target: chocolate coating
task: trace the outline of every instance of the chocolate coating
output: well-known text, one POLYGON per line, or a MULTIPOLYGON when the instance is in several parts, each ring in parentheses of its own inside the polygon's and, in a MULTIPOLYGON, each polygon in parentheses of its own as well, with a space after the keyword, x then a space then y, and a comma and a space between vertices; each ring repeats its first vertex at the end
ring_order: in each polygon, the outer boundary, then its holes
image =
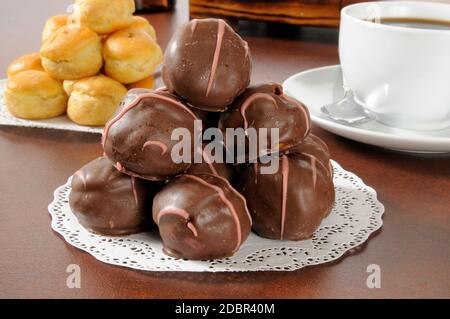
POLYGON ((239 189, 246 199, 248 207, 253 219, 253 230, 259 235, 266 238, 288 240, 299 240, 310 238, 314 232, 319 226, 323 218, 328 215, 332 208, 335 194, 332 180, 326 167, 314 157, 301 153, 281 156, 279 160, 279 170, 274 174, 261 174, 261 166, 267 164, 255 164, 247 168, 240 180, 239 189))
POLYGON ((218 163, 214 162, 210 164, 204 161, 201 163, 192 163, 191 167, 186 171, 187 174, 191 174, 195 175, 200 174, 205 174, 217 175, 222 177, 229 181, 231 181, 233 176, 233 168, 225 163, 218 163))
MULTIPOLYGON (((188 174, 193 174, 193 175, 206 173, 207 174, 217 175, 222 177, 229 181, 231 181, 233 177, 234 173, 233 167, 225 163, 216 162, 213 158, 209 158, 209 153, 205 152, 205 148, 206 144, 204 144, 202 149, 197 151, 201 154, 201 163, 197 163, 193 162, 190 167, 186 172, 188 174)), ((223 160, 225 162, 225 151, 221 145, 223 160)))
POLYGON ((206 260, 227 257, 233 255, 249 235, 251 226, 251 218, 246 207, 245 200, 225 179, 210 174, 190 175, 186 174, 175 177, 155 196, 153 204, 153 219, 158 226, 163 243, 165 253, 176 258, 184 258, 194 260, 206 260))
POLYGON ((169 43, 165 52, 165 57, 163 65, 163 80, 168 89, 175 92, 190 103, 194 107, 207 111, 224 111, 227 107, 250 83, 251 67, 251 58, 247 43, 228 25, 222 19, 195 19, 179 28, 169 43))
MULTIPOLYGON (((268 134, 266 148, 260 148, 258 145, 258 154, 262 155, 277 152, 282 152, 302 142, 310 132, 310 117, 307 108, 301 103, 283 94, 283 90, 281 85, 274 83, 270 83, 261 85, 250 87, 236 99, 227 111, 221 114, 219 122, 219 127, 225 136, 226 128, 243 128, 246 132, 248 128, 253 128, 258 131, 263 128, 267 128, 269 133, 271 128, 279 128, 279 144, 276 149, 270 149, 271 141, 270 134, 268 134)), ((246 148, 248 152, 248 139, 246 139, 246 148)))
POLYGON ((112 166, 109 160, 104 157, 99 157, 84 166, 73 175, 72 180, 72 188, 69 197, 69 203, 73 212, 82 226, 91 231, 96 233, 108 235, 125 235, 140 232, 146 228, 149 221, 148 212, 154 191, 152 191, 150 185, 144 181, 121 173, 112 166))
POLYGON ((220 113, 203 111, 199 109, 192 107, 190 108, 193 112, 198 118, 198 119, 202 121, 202 130, 204 131, 209 128, 217 128, 219 119, 220 113))
POLYGON ((127 174, 149 180, 162 180, 186 170, 190 167, 190 163, 175 163, 171 156, 172 149, 179 141, 171 139, 172 131, 178 128, 185 128, 191 133, 191 154, 193 154, 194 144, 194 122, 197 118, 193 112, 175 96, 166 92, 159 92, 139 89, 129 91, 117 115, 108 122, 103 133, 103 146, 106 155, 116 167, 120 171, 127 174))
POLYGON ((330 152, 328 147, 324 141, 315 135, 309 134, 301 143, 289 149, 285 154, 299 154, 304 153, 315 157, 319 161, 326 167, 329 169, 329 174, 332 178, 333 174, 333 168, 331 164, 330 157, 330 152))

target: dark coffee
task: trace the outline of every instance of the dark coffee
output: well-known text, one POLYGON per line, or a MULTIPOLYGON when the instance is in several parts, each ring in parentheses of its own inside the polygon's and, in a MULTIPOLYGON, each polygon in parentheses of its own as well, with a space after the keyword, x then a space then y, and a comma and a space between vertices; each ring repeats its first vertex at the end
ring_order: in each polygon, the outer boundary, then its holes
POLYGON ((420 29, 443 30, 450 30, 450 20, 440 20, 420 18, 391 17, 381 17, 383 18, 371 19, 366 20, 366 21, 388 25, 404 27, 420 29))

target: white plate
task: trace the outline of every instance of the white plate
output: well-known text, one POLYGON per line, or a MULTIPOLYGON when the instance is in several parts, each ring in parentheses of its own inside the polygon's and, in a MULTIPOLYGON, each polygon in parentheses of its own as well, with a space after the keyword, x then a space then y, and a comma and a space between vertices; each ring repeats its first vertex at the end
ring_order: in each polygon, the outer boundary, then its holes
POLYGON ((6 87, 7 79, 0 79, 0 125, 30 127, 50 129, 66 130, 73 131, 93 133, 102 133, 104 127, 98 127, 82 126, 75 123, 70 120, 66 115, 62 115, 54 118, 41 120, 29 120, 17 118, 12 115, 8 110, 4 102, 4 91, 6 87))
POLYGON ((283 84, 285 93, 304 103, 309 109, 311 116, 313 122, 324 129, 341 136, 349 139, 368 144, 402 151, 422 153, 431 153, 435 152, 444 153, 450 152, 450 128, 444 130, 424 132, 399 129, 387 126, 375 121, 365 123, 352 126, 336 122, 323 115, 320 109, 323 105, 328 104, 341 99, 344 93, 342 87, 342 74, 340 65, 336 65, 313 69, 296 74, 288 78, 283 84))
MULTIPOLYGON (((99 126, 95 127, 91 126, 85 126, 79 125, 69 119, 65 114, 54 118, 39 120, 31 120, 16 118, 8 111, 4 101, 4 93, 8 79, 0 79, 0 125, 11 126, 16 126, 31 127, 49 129, 53 129, 73 131, 92 133, 97 133, 101 134, 103 131, 103 126, 99 126)), ((155 88, 159 87, 163 85, 159 69, 153 74, 155 82, 155 88)))

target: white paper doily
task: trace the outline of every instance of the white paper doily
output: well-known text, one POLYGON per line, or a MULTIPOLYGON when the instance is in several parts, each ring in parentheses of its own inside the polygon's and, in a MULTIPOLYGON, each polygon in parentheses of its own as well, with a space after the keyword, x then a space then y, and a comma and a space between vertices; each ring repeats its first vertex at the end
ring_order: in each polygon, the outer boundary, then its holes
POLYGON ((61 234, 68 243, 89 253, 99 260, 111 264, 137 269, 151 271, 182 271, 205 272, 244 271, 292 271, 306 266, 324 263, 338 259, 346 252, 366 241, 371 233, 382 227, 382 216, 385 208, 377 199, 376 191, 365 185, 361 179, 352 173, 344 170, 340 165, 333 161, 336 196, 335 206, 329 216, 324 220, 312 239, 301 241, 281 241, 265 239, 252 233, 236 254, 230 258, 208 261, 190 261, 171 258, 162 253, 162 245, 157 231, 119 237, 103 236, 90 233, 81 226, 72 212, 68 203, 68 198, 71 188, 69 179, 66 184, 57 188, 54 193, 54 200, 48 207, 52 220, 51 226, 57 233, 61 234))

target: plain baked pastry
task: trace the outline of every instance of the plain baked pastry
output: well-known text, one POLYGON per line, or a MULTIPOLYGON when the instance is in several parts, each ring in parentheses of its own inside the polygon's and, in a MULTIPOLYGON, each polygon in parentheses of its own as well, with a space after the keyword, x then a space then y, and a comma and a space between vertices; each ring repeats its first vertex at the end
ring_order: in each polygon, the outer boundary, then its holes
POLYGON ((19 57, 15 59, 15 60, 11 62, 7 69, 7 77, 11 77, 20 72, 28 70, 37 70, 44 71, 42 64, 41 58, 39 53, 30 53, 32 54, 27 54, 19 57))
POLYGON ((99 34, 107 34, 124 28, 132 24, 133 20, 133 14, 135 10, 135 5, 134 0, 76 0, 73 7, 73 12, 69 19, 69 23, 74 24, 87 26, 99 34))
POLYGON ((68 96, 70 96, 73 90, 73 87, 77 80, 64 80, 63 82, 63 86, 64 90, 68 96))
POLYGON ((132 29, 140 29, 144 31, 152 37, 155 41, 157 40, 155 28, 150 24, 148 20, 142 17, 138 16, 133 16, 133 20, 132 24, 127 28, 132 29))
POLYGON ((4 96, 6 105, 8 109, 14 116, 27 119, 44 119, 54 117, 63 114, 66 110, 67 97, 60 82, 52 78, 44 71, 32 70, 28 70, 19 73, 8 79, 7 85, 4 96))
POLYGON ((55 32, 62 27, 67 25, 68 16, 66 15, 57 15, 49 18, 46 22, 41 36, 42 42, 44 42, 55 32))
POLYGON ((157 66, 162 62, 163 56, 162 50, 152 37, 144 31, 140 29, 125 29, 117 32, 108 37, 103 48, 103 56, 105 60, 105 70, 106 74, 122 83, 127 84, 133 83, 141 80, 151 75, 157 66))
POLYGON ((98 35, 90 29, 84 26, 77 27, 77 26, 68 25, 60 28, 50 36, 48 40, 43 43, 40 52, 42 59, 42 63, 46 71, 53 77, 60 80, 74 80, 79 79, 97 74, 101 68, 103 62, 101 48, 101 43, 98 35))
POLYGON ((126 94, 127 90, 122 84, 104 75, 99 75, 76 81, 72 86, 68 103, 67 113, 70 119, 75 122, 82 125, 97 126, 104 125, 113 115, 117 109, 123 96, 126 94))
POLYGON ((150 77, 144 78, 144 79, 127 85, 128 90, 129 89, 142 88, 149 89, 153 89, 154 87, 154 80, 153 76, 148 76, 150 77))

